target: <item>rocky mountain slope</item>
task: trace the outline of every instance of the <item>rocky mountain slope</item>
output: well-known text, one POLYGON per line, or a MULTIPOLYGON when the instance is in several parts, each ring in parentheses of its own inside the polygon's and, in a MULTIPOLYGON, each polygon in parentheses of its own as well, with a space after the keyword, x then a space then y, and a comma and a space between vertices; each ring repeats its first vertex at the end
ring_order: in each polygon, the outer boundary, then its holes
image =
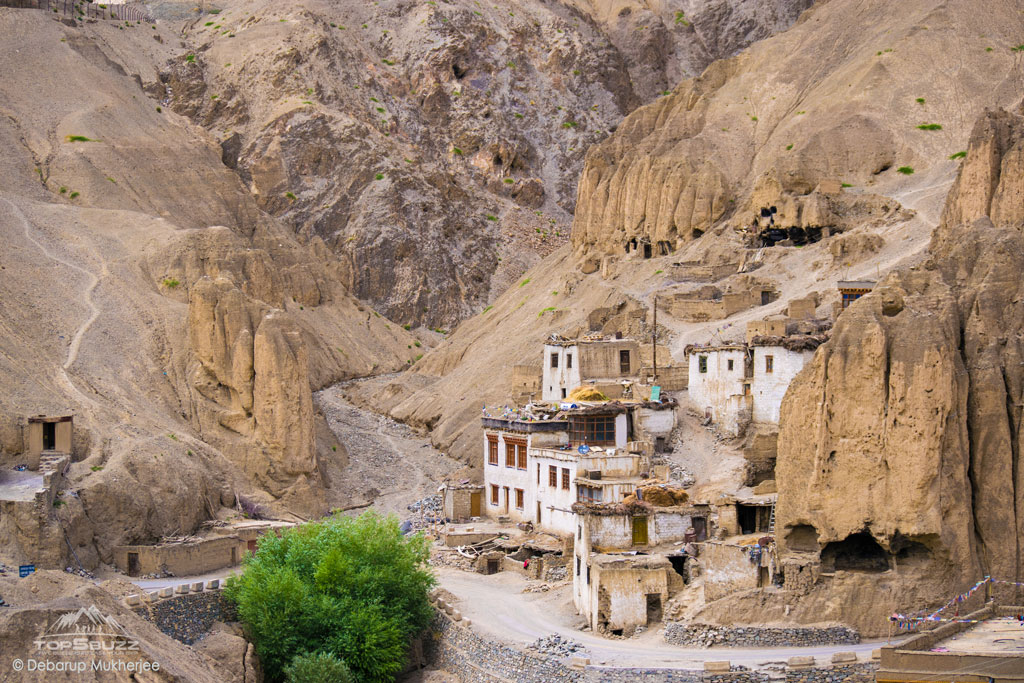
POLYGON ((1020 201, 1020 167, 1024 152, 1024 116, 996 109, 983 115, 975 126, 965 162, 951 191, 925 263, 890 274, 873 293, 840 316, 832 341, 825 345, 786 395, 780 434, 779 517, 783 522, 781 538, 792 561, 812 565, 820 545, 822 555, 858 533, 867 534, 915 578, 914 591, 934 600, 986 576, 1008 581, 1021 581, 1021 540, 1024 529, 1024 482, 1021 478, 1020 443, 1024 311, 1021 307, 1019 274, 1024 263, 1024 213, 1020 201))
POLYGON ((834 0, 807 11, 795 26, 730 58, 713 63, 704 73, 629 115, 607 140, 591 148, 581 178, 571 244, 530 270, 483 314, 468 321, 412 371, 384 388, 364 384, 365 402, 432 431, 439 446, 467 459, 477 454, 479 404, 503 404, 519 394, 515 364, 539 375, 540 345, 550 333, 571 335, 581 330, 623 331, 649 338, 650 309, 655 295, 661 297, 662 339, 680 363, 687 343, 740 338, 745 321, 783 312, 789 300, 817 293, 823 315, 837 297, 833 284, 839 279, 877 276, 922 256, 956 173, 973 123, 987 105, 1011 106, 1020 98, 1017 39, 1024 28, 1013 3, 995 3, 991 13, 978 14, 971 3, 924 0, 899 4, 834 0), (777 288, 777 301, 722 320, 694 321, 673 316, 666 302, 701 285, 676 274, 692 263, 736 273, 713 282, 715 288, 748 287, 752 275, 777 288), (762 248, 753 220, 767 206, 776 206, 779 227, 818 229, 831 236, 804 245, 762 248))
POLYGON ((34 510, 30 504, 0 520, 5 561, 64 567, 69 544, 86 567, 109 560, 112 545, 192 532, 200 521, 229 512, 241 495, 309 515, 351 499, 342 486, 329 487, 329 475, 344 469, 344 447, 334 442, 312 406, 311 391, 345 378, 407 367, 416 356, 413 336, 360 303, 339 284, 338 265, 317 240, 301 245, 290 230, 261 211, 235 173, 223 165, 217 143, 202 130, 147 96, 139 83, 158 80, 157 69, 174 55, 172 30, 98 23, 71 29, 37 11, 0 9, 0 55, 21 68, 0 83, 0 136, 6 152, 0 160, 0 226, 6 245, 0 253, 0 455, 5 470, 17 464, 24 447, 22 425, 27 415, 74 414, 76 435, 69 490, 52 510, 34 510))
POLYGON ((464 0, 429 3, 389 0, 375 3, 221 2, 221 13, 192 21, 182 32, 188 51, 177 56, 148 88, 222 140, 226 163, 236 169, 260 208, 287 221, 303 239, 318 237, 339 257, 342 281, 354 294, 403 324, 446 328, 479 311, 527 269, 567 240, 585 150, 608 135, 625 115, 718 58, 730 55, 753 41, 789 26, 809 0, 664 3, 519 0, 492 6, 464 0))
POLYGON ((578 172, 587 145, 608 133, 625 113, 664 90, 671 79, 793 22, 806 1, 784 0, 766 6, 747 0, 686 7, 685 17, 657 3, 575 4, 525 1, 497 8, 466 2, 223 3, 198 19, 191 2, 147 2, 156 24, 64 21, 39 11, 0 8, 0 56, 20 67, 0 82, 0 224, 6 247, 0 254, 0 468, 21 463, 26 416, 74 414, 76 434, 68 487, 51 510, 13 504, 0 521, 0 553, 7 562, 66 567, 73 555, 88 568, 110 560, 112 546, 189 533, 203 520, 233 514, 243 498, 306 517, 366 497, 346 486, 347 453, 316 408, 311 393, 347 378, 399 371, 415 363, 440 335, 412 327, 422 321, 447 326, 474 310, 532 263, 567 240, 578 172))

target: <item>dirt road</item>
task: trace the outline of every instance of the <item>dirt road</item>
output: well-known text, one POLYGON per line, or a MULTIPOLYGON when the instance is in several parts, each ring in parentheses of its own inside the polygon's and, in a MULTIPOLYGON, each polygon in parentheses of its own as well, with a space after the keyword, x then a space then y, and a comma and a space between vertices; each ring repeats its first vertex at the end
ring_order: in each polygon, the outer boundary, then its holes
POLYGON ((784 664, 786 659, 795 656, 814 656, 819 663, 830 662, 832 653, 854 651, 862 661, 870 657, 870 652, 883 644, 876 641, 853 645, 760 649, 723 648, 689 649, 664 643, 656 628, 630 639, 606 639, 589 632, 578 631, 573 625, 582 621, 571 605, 571 584, 564 584, 558 590, 541 593, 520 593, 530 583, 518 574, 505 572, 487 576, 446 568, 437 568, 440 586, 460 598, 455 607, 474 623, 472 627, 483 635, 521 648, 540 637, 555 633, 585 645, 593 665, 631 667, 702 668, 703 662, 710 660, 727 660, 753 668, 774 664, 784 664))

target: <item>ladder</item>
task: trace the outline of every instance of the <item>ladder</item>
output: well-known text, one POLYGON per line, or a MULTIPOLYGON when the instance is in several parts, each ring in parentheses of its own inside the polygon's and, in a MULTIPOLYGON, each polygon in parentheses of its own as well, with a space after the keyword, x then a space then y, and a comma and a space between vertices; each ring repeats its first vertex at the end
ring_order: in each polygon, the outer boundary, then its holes
POLYGON ((775 533, 776 515, 776 502, 772 502, 769 521, 768 530, 769 533, 775 533))

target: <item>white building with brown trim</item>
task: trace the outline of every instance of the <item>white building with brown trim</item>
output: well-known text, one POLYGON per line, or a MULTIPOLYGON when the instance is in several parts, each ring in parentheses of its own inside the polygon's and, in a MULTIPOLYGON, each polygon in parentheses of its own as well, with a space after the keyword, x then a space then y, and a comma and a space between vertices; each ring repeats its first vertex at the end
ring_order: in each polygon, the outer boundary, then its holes
POLYGON ((542 401, 555 402, 566 399, 573 389, 585 383, 593 385, 604 394, 613 398, 622 396, 622 381, 632 382, 640 375, 641 365, 638 342, 632 339, 581 339, 552 341, 544 345, 544 358, 542 374, 542 401))
POLYGON ((617 502, 630 493, 650 475, 649 455, 655 439, 666 439, 674 424, 675 401, 662 403, 613 401, 582 404, 550 415, 549 419, 483 418, 484 515, 494 518, 507 518, 511 523, 529 522, 539 529, 563 535, 572 535, 574 527, 572 505, 578 501, 617 502))

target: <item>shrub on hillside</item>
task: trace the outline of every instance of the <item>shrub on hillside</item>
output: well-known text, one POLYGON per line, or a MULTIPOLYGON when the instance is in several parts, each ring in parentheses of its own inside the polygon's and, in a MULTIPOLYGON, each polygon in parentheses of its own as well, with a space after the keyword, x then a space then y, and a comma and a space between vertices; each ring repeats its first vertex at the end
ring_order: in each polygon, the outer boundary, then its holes
POLYGON ((427 594, 435 581, 426 564, 429 556, 429 544, 421 535, 403 536, 397 519, 368 512, 358 517, 336 517, 284 531, 281 536, 267 535, 261 539, 257 553, 246 557, 243 575, 228 580, 226 596, 237 605, 239 615, 260 658, 268 681, 285 681, 286 667, 299 655, 314 653, 331 654, 345 663, 358 681, 392 681, 405 665, 410 639, 425 628, 432 614, 427 594))
POLYGON ((285 675, 287 683, 354 683, 355 680, 346 664, 331 654, 323 653, 297 655, 285 669, 285 675))

